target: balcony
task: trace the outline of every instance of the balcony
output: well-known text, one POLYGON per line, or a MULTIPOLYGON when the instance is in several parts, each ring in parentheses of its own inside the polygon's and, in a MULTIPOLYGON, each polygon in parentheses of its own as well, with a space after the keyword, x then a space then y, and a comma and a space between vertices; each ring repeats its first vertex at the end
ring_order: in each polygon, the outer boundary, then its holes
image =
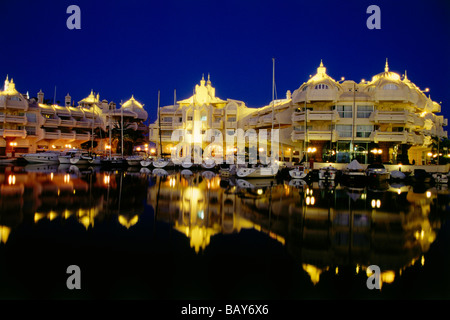
POLYGON ((376 110, 378 111, 373 112, 369 119, 370 120, 375 122, 376 123, 395 123, 404 124, 409 123, 414 124, 415 120, 414 114, 408 111, 382 111, 376 110))
POLYGON ((22 116, 16 115, 1 114, 0 117, 0 122, 12 123, 25 124, 27 123, 27 119, 25 115, 22 116))
POLYGON ((175 129, 182 129, 183 127, 183 122, 173 122, 172 126, 174 130, 175 129))
POLYGON ((10 109, 22 110, 26 111, 28 109, 28 105, 25 101, 21 101, 13 100, 8 99, 5 104, 4 107, 10 109))
POLYGON ((0 136, 4 137, 17 137, 24 138, 28 135, 27 134, 25 129, 20 130, 12 129, 0 129, 0 136))
POLYGON ((58 127, 61 123, 61 119, 59 118, 54 119, 50 118, 45 118, 44 126, 47 127, 58 127))
POLYGON ((370 139, 374 141, 375 143, 382 142, 394 142, 407 143, 409 134, 408 132, 387 132, 375 131, 370 135, 370 139))
POLYGON ((305 132, 303 131, 299 131, 294 130, 291 134, 291 138, 293 142, 301 141, 305 140, 305 132))
POLYGON ((223 122, 221 121, 219 122, 213 122, 212 124, 212 128, 215 129, 223 129, 223 122))
POLYGON ((61 135, 60 131, 54 132, 47 132, 47 130, 44 134, 44 139, 54 140, 59 139, 60 139, 61 135))
POLYGON ((213 114, 214 115, 223 115, 224 111, 223 109, 214 109, 213 114))
POLYGON ((307 133, 307 137, 308 141, 315 140, 321 140, 330 141, 330 139, 336 140, 337 136, 336 132, 335 130, 331 131, 324 131, 308 130, 307 133))
POLYGON ((70 133, 61 133, 60 135, 60 139, 71 140, 75 140, 76 138, 76 132, 74 131, 70 133))
POLYGON ((75 138, 77 140, 82 141, 86 141, 90 140, 91 136, 90 137, 90 133, 76 133, 75 138))
POLYGON ((249 119, 248 118, 247 124, 248 126, 255 127, 258 123, 258 117, 253 117, 249 119))
POLYGON ((81 128, 90 128, 92 125, 92 121, 90 120, 78 120, 80 121, 76 121, 75 126, 81 128))

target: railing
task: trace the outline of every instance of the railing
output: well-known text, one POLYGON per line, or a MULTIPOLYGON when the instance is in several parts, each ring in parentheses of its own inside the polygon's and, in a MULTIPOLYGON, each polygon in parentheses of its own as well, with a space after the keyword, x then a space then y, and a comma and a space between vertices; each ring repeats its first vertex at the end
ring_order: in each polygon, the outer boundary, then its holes
POLYGON ((226 121, 225 124, 226 128, 237 128, 237 122, 233 121, 232 122, 228 121, 226 121))
POLYGON ((59 125, 64 126, 69 126, 71 127, 75 125, 76 123, 77 122, 73 119, 69 119, 71 120, 61 120, 61 124, 59 125))
POLYGON ((61 120, 60 118, 54 119, 49 118, 45 118, 44 126, 59 126, 61 124, 61 120))
POLYGON ((88 120, 80 120, 78 121, 77 121, 75 125, 78 127, 84 128, 88 128, 92 126, 92 122, 88 120))
POLYGON ((404 124, 409 123, 414 123, 415 118, 413 113, 410 112, 405 110, 406 111, 382 111, 376 110, 378 111, 373 112, 370 118, 368 118, 376 123, 400 123, 404 124))
POLYGON ((387 132, 375 131, 370 135, 370 139, 372 139, 376 143, 380 141, 387 142, 397 142, 406 143, 408 140, 408 132, 387 132))
POLYGON ((24 138, 28 135, 27 134, 25 129, 20 130, 10 129, 0 129, 0 136, 7 137, 19 137, 24 138))
POLYGON ((76 136, 76 133, 74 132, 70 132, 72 133, 61 133, 60 136, 61 139, 71 140, 75 140, 76 136))
POLYGON ((76 140, 78 140, 85 141, 90 140, 91 136, 90 137, 90 133, 76 133, 76 137, 75 135, 76 140))
POLYGON ((213 122, 212 124, 212 128, 217 129, 221 129, 223 128, 223 124, 221 120, 220 122, 213 122))
POLYGON ((60 139, 61 133, 59 132, 45 132, 44 137, 44 139, 50 139, 54 140, 56 139, 60 139))

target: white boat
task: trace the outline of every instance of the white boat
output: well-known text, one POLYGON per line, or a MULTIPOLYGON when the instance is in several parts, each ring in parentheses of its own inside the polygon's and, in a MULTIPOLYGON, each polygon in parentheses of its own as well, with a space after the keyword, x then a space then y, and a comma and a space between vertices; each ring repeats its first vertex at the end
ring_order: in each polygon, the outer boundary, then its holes
POLYGON ((152 172, 151 170, 145 167, 144 167, 140 169, 140 173, 147 174, 151 174, 152 172))
POLYGON ((155 168, 164 168, 173 165, 173 164, 169 159, 165 158, 161 158, 154 160, 152 163, 155 168))
POLYGON ((128 165, 131 166, 137 166, 141 165, 141 161, 145 160, 144 159, 144 157, 140 155, 130 155, 132 156, 128 156, 125 158, 128 165))
POLYGON ((323 167, 319 169, 319 180, 335 180, 336 176, 337 170, 336 168, 330 165, 330 166, 323 167))
POLYGON ((140 161, 140 165, 145 168, 151 165, 153 161, 150 159, 145 159, 140 161))
POLYGON ((275 177, 278 171, 278 166, 265 166, 263 167, 251 167, 247 168, 245 167, 237 168, 236 174, 238 178, 266 178, 275 177))
POLYGON ((260 179, 261 178, 254 179, 256 178, 251 178, 249 179, 238 179, 237 178, 236 183, 238 187, 244 189, 248 189, 265 188, 270 187, 276 184, 276 179, 272 178, 260 179))
POLYGON ((202 165, 201 163, 202 168, 207 169, 211 169, 215 167, 216 165, 216 163, 214 159, 205 159, 202 163, 202 165))
POLYGON ((188 169, 192 167, 193 166, 193 162, 189 160, 185 160, 181 162, 181 166, 186 169, 188 169))
POLYGON ((363 167, 361 166, 357 160, 353 160, 342 172, 342 176, 343 182, 346 185, 361 185, 366 183, 367 177, 363 167))
POLYGON ((399 180, 404 180, 406 177, 406 175, 402 172, 398 170, 395 170, 391 171, 390 175, 390 179, 399 180))
POLYGON ((0 164, 9 164, 17 160, 18 159, 14 157, 0 156, 0 164))
POLYGON ((448 175, 444 173, 433 173, 432 176, 437 184, 448 184, 448 175))
POLYGON ((368 179, 374 180, 378 182, 386 181, 390 178, 390 174, 384 166, 385 165, 379 164, 371 164, 367 167, 366 171, 366 175, 370 178, 368 179))
POLYGON ((59 163, 59 159, 58 158, 60 154, 59 152, 51 151, 44 151, 46 152, 33 153, 25 154, 22 156, 27 162, 32 163, 59 163))
POLYGON ((299 166, 289 171, 290 176, 295 179, 302 179, 306 178, 309 172, 308 169, 307 169, 302 166, 299 166))
POLYGON ((84 153, 82 154, 77 155, 79 156, 75 156, 69 159, 71 165, 85 165, 90 164, 89 162, 92 158, 88 153, 84 153))
POLYGON ((72 163, 70 161, 71 158, 77 157, 83 153, 85 153, 85 151, 80 149, 70 149, 68 150, 63 152, 58 156, 58 160, 60 164, 68 164, 72 163))

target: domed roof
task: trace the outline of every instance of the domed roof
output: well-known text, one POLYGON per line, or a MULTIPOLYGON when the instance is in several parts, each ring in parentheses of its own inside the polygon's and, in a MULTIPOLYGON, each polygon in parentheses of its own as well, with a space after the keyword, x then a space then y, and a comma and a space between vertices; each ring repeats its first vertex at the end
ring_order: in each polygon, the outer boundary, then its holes
POLYGON ((135 99, 133 95, 132 96, 128 101, 127 101, 122 104, 121 108, 132 111, 133 112, 137 114, 137 118, 139 119, 146 120, 148 116, 148 114, 143 107, 144 105, 139 102, 135 99))
POLYGON ((378 82, 385 79, 387 80, 394 81, 400 81, 401 79, 400 75, 394 72, 390 71, 389 72, 388 60, 386 59, 385 67, 384 72, 378 74, 372 77, 370 84, 375 84, 373 83, 378 82))

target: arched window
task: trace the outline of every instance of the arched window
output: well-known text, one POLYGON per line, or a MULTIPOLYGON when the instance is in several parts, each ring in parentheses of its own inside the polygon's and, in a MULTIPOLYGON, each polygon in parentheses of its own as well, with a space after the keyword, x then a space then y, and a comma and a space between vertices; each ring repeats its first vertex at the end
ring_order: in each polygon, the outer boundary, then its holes
POLYGON ((329 89, 328 85, 324 84, 319 84, 315 86, 315 89, 329 89))
POLYGON ((383 90, 397 90, 398 88, 398 86, 392 83, 389 83, 383 86, 383 90))

